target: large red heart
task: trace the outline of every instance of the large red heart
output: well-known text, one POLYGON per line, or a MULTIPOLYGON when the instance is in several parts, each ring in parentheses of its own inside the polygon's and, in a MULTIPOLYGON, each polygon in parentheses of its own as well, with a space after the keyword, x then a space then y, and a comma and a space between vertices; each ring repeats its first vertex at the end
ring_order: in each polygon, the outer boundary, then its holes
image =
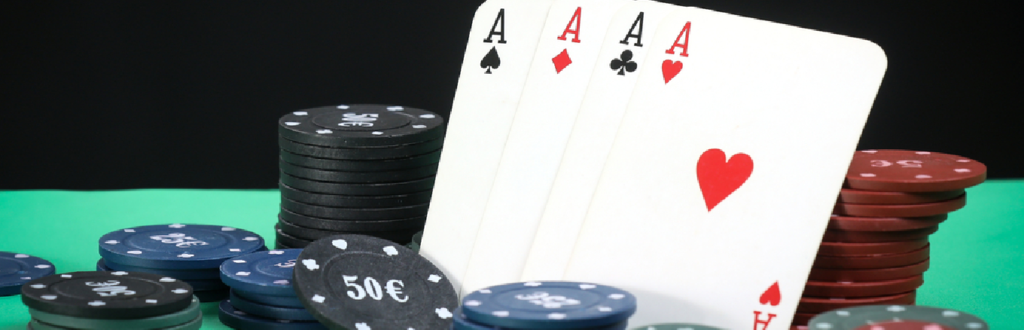
POLYGON ((683 62, 668 60, 664 60, 662 64, 663 77, 666 84, 671 80, 682 70, 683 66, 683 62))
POLYGON ((697 163, 697 176, 707 208, 709 212, 722 201, 741 186, 751 175, 753 168, 753 162, 750 156, 742 153, 735 154, 727 161, 724 151, 718 149, 709 149, 702 154, 697 163))
POLYGON ((768 288, 765 292, 763 292, 759 299, 760 304, 764 305, 769 304, 772 306, 777 306, 781 301, 781 294, 778 282, 776 281, 773 285, 768 288))

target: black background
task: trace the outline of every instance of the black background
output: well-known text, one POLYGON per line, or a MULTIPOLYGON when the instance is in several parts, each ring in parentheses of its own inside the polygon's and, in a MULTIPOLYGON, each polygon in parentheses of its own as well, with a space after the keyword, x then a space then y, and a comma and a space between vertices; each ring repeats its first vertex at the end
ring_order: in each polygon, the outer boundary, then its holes
MULTIPOLYGON (((235 188, 271 188, 277 185, 276 119, 284 113, 301 108, 342 103, 389 103, 425 108, 448 116, 473 14, 480 1, 333 1, 0 1, 0 60, 3 77, 0 128, 0 189, 235 188)), ((680 3, 872 40, 886 50, 890 65, 861 142, 861 148, 897 148, 946 152, 975 158, 989 165, 990 177, 1024 177, 1020 144, 1024 139, 1024 129, 1015 115, 1022 109, 1019 96, 1021 62, 1015 46, 1021 39, 1019 20, 1010 9, 979 2, 944 3, 921 1, 829 1, 703 0, 680 3)))

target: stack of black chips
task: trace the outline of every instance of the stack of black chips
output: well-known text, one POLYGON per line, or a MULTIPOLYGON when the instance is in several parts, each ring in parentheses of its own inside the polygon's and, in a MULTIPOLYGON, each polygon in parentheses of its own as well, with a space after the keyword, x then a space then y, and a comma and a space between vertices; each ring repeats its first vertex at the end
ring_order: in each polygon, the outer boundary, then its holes
POLYGON ((410 243, 414 234, 423 230, 444 138, 444 120, 439 115, 424 110, 399 106, 369 105, 343 105, 314 108, 292 112, 279 119, 281 211, 277 228, 277 248, 302 248, 314 240, 337 234, 362 234, 390 240, 400 244, 410 243))

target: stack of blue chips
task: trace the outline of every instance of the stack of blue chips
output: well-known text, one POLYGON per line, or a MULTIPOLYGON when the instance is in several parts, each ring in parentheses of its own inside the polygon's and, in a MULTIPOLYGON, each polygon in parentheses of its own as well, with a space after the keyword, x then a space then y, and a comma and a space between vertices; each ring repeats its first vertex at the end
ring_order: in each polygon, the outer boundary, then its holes
POLYGON ((564 329, 623 330, 627 328, 628 319, 634 314, 637 308, 637 302, 635 296, 623 290, 608 286, 588 283, 552 281, 554 282, 528 282, 499 285, 475 291, 465 297, 460 308, 455 314, 452 329, 460 330, 531 329, 564 329))
POLYGON ((252 329, 256 330, 271 329, 285 330, 294 329, 328 329, 320 323, 303 307, 292 286, 292 275, 296 260, 302 249, 282 249, 255 253, 233 258, 224 262, 220 268, 221 279, 231 288, 229 299, 221 302, 219 317, 222 323, 236 329, 252 329))
POLYGON ((194 294, 203 302, 218 301, 228 298, 229 287, 221 281, 219 267, 225 260, 255 252, 267 250, 263 238, 254 233, 236 228, 210 225, 169 224, 134 227, 115 231, 102 236, 99 241, 101 259, 97 263, 97 271, 120 271, 150 273, 174 278, 190 284, 194 290, 194 294))

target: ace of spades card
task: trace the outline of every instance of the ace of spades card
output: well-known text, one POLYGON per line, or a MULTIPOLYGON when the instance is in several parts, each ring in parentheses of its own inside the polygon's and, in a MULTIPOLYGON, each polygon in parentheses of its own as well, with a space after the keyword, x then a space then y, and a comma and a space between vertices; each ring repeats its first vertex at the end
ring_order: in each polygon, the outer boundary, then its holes
POLYGON ((596 282, 620 287, 637 295, 640 308, 629 323, 691 322, 729 329, 788 329, 830 214, 887 65, 883 51, 868 41, 695 8, 678 8, 660 23, 629 102, 565 272, 564 280, 596 282))

